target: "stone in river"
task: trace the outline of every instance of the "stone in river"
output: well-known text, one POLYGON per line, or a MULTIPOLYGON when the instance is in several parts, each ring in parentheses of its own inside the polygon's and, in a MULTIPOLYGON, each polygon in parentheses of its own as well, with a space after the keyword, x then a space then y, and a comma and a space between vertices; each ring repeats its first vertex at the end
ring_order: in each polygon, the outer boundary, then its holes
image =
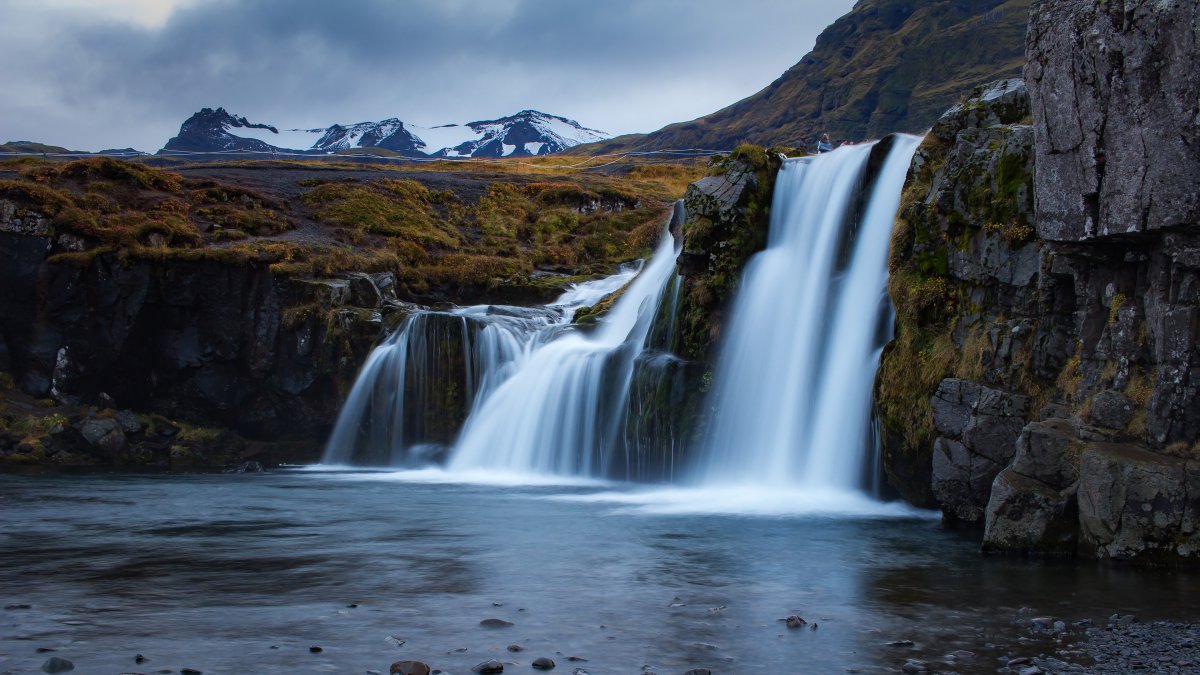
POLYGON ((496 660, 492 659, 479 664, 473 667, 471 671, 484 675, 488 675, 503 672, 504 668, 502 663, 496 660))
POLYGON ((41 668, 42 671, 48 673, 59 673, 74 670, 74 664, 69 660, 57 657, 51 657, 44 662, 41 668))
POLYGON ((314 646, 310 646, 309 651, 312 653, 320 653, 324 650, 319 646, 313 645, 314 646))
POLYGON ((517 644, 511 644, 507 646, 507 651, 512 652, 519 652, 524 651, 525 648, 521 645, 517 644))
POLYGON ((552 659, 545 657, 539 657, 532 662, 531 666, 536 669, 541 670, 551 670, 555 668, 555 663, 552 659))
POLYGON ((806 620, 797 615, 793 615, 786 617, 785 621, 788 628, 793 629, 799 628, 807 624, 806 620))
POLYGON ((429 666, 423 662, 412 660, 403 660, 392 663, 389 671, 390 675, 430 675, 431 670, 429 666))
POLYGON ((924 661, 913 659, 909 659, 902 665, 902 672, 912 674, 926 673, 929 672, 928 664, 924 661))
POLYGON ((479 625, 488 628, 499 628, 510 627, 514 625, 513 623, 505 620, 492 618, 481 620, 479 625))

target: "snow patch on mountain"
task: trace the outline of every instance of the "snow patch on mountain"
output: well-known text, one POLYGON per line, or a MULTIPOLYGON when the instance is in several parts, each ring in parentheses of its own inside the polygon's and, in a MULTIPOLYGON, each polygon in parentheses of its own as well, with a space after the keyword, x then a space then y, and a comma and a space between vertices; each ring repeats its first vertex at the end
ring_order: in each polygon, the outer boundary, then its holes
POLYGON ((163 151, 217 152, 236 151, 330 154, 346 150, 380 148, 408 156, 475 157, 537 156, 559 152, 576 145, 607 139, 607 134, 583 126, 572 120, 531 110, 525 110, 508 117, 465 124, 452 124, 426 127, 407 124, 393 117, 379 122, 365 122, 312 129, 282 129, 271 125, 251 122, 244 117, 237 117, 220 108, 216 109, 204 108, 183 123, 179 135, 168 141, 163 151))

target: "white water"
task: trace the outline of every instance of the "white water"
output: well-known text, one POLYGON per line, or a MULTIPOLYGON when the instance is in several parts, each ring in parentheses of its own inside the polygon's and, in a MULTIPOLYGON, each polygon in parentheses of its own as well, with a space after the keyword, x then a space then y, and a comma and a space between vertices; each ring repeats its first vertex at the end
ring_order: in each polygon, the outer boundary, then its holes
POLYGON ((326 464, 410 465, 431 462, 439 448, 431 440, 422 420, 444 387, 463 386, 466 399, 473 406, 491 394, 537 348, 565 329, 577 310, 596 303, 625 285, 638 273, 639 265, 626 265, 614 276, 574 285, 548 307, 532 309, 509 307, 473 306, 446 312, 420 311, 408 317, 403 325, 369 355, 342 409, 321 461, 326 464))
POLYGON ((713 485, 753 485, 776 490, 795 486, 814 493, 840 493, 860 489, 867 452, 871 390, 882 344, 880 328, 890 313, 886 297, 886 258, 892 227, 906 173, 920 138, 899 135, 875 181, 859 223, 853 215, 873 145, 848 146, 823 155, 787 161, 777 177, 767 248, 748 263, 728 326, 714 383, 712 406, 715 416, 703 447, 697 474, 702 483, 713 485))
POLYGON ((672 236, 665 234, 656 252, 591 335, 570 331, 539 345, 491 395, 481 399, 467 421, 451 455, 448 467, 455 472, 485 469, 600 477, 616 464, 629 460, 621 455, 624 415, 635 358, 642 350, 662 293, 674 270, 677 253, 672 236))

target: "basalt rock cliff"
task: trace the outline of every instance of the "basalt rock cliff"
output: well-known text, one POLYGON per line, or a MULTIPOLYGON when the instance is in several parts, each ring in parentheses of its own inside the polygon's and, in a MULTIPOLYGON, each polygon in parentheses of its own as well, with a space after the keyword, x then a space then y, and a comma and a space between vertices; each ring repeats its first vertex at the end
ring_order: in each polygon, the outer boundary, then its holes
POLYGON ((1195 561, 1200 555, 1200 193, 1200 81, 1193 66, 1200 58, 1200 11, 1194 2, 1076 2, 1034 2, 1028 37, 1025 82, 1007 81, 985 89, 944 116, 915 157, 893 241, 890 290, 898 313, 897 338, 884 354, 878 385, 879 410, 888 432, 886 467, 893 483, 914 503, 940 506, 948 522, 982 526, 985 552, 1081 555, 1145 562, 1195 561))

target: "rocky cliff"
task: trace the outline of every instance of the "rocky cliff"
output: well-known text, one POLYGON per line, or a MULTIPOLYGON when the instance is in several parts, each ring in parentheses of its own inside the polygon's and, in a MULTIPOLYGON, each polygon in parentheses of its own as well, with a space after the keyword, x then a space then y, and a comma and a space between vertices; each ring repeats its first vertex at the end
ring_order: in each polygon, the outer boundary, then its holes
POLYGON ((1190 2, 1079 2, 1035 2, 1027 44, 1026 84, 1010 80, 982 90, 941 119, 915 158, 893 242, 891 291, 898 313, 897 339, 885 353, 877 388, 881 416, 888 430, 887 469, 892 481, 912 502, 940 506, 948 521, 983 526, 986 551, 1076 554, 1154 562, 1196 559, 1200 552, 1200 320, 1200 152, 1200 87, 1193 67, 1200 55, 1200 10, 1190 2))

